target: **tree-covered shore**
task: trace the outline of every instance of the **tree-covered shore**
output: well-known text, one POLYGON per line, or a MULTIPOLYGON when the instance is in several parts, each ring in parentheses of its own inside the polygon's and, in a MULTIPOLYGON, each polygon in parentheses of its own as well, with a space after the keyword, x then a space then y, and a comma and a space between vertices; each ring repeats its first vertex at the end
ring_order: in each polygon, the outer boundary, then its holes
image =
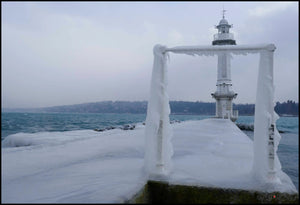
MULTIPOLYGON (((2 112, 56 112, 63 113, 61 112, 82 113, 127 113, 142 114, 147 112, 147 101, 103 101, 101 102, 85 103, 81 104, 69 105, 57 106, 40 108, 24 109, 2 109, 2 112)), ((197 102, 181 101, 170 101, 171 114, 182 114, 211 115, 215 115, 215 102, 203 102, 195 101, 197 102)), ((293 101, 289 100, 283 103, 277 102, 274 109, 279 115, 284 116, 298 116, 299 108, 297 103, 293 101)), ((254 115, 255 105, 253 104, 237 104, 233 103, 233 110, 238 110, 240 115, 254 115)))

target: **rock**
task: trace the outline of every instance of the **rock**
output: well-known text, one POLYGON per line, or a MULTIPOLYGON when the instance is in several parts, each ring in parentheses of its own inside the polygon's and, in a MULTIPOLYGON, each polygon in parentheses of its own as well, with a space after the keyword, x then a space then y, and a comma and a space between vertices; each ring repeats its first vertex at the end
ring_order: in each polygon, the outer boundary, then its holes
POLYGON ((178 120, 173 120, 169 122, 171 123, 170 124, 176 123, 180 123, 182 121, 178 120))
POLYGON ((111 126, 104 129, 108 130, 115 129, 116 127, 111 126))
POLYGON ((254 129, 254 125, 241 124, 237 123, 236 125, 242 130, 244 130, 253 131, 254 129))
POLYGON ((96 131, 101 132, 106 130, 104 129, 94 129, 94 131, 96 131))
POLYGON ((98 129, 97 128, 93 130, 96 131, 100 132, 104 131, 109 130, 117 128, 113 126, 109 126, 109 127, 98 129))
MULTIPOLYGON (((241 124, 238 123, 236 124, 241 130, 254 131, 254 125, 241 124)), ((286 133, 284 131, 280 130, 277 131, 280 133, 286 133)))
POLYGON ((133 130, 135 127, 135 125, 131 125, 127 124, 128 125, 124 125, 121 129, 126 130, 133 130))

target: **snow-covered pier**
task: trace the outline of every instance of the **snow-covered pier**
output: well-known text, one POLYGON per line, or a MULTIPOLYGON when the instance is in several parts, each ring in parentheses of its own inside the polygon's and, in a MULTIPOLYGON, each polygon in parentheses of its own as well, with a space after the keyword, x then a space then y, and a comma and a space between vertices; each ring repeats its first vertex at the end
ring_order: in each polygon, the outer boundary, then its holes
MULTIPOLYGON (((15 147, 2 147, 2 203, 121 203, 127 201, 145 186, 148 179, 144 169, 145 131, 145 125, 138 124, 134 130, 125 130, 116 129, 100 132, 89 130, 46 133, 36 133, 21 137, 17 134, 9 136, 2 144, 15 147)), ((281 183, 274 186, 269 184, 263 184, 255 180, 251 174, 253 158, 253 143, 234 123, 227 119, 207 119, 199 121, 187 121, 170 125, 173 130, 172 145, 173 143, 172 170, 169 175, 164 181, 173 184, 218 188, 228 188, 244 190, 253 190, 265 192, 277 191, 292 194, 298 193, 289 177, 282 170, 278 173, 281 183)))

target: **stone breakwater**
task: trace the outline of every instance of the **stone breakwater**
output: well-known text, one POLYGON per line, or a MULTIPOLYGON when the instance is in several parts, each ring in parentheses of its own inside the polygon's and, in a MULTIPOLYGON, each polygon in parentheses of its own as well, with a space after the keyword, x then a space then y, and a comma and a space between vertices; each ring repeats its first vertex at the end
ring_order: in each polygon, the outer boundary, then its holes
POLYGON ((113 129, 117 129, 128 130, 132 130, 134 129, 136 125, 132 125, 126 124, 127 125, 117 126, 110 126, 105 128, 99 129, 97 128, 93 130, 96 131, 101 132, 113 129))
POLYGON ((250 124, 251 125, 246 124, 236 123, 236 124, 241 130, 254 131, 254 125, 250 124))
MULTIPOLYGON (((242 130, 250 131, 254 131, 254 125, 252 124, 249 125, 249 124, 236 123, 237 126, 242 130)), ((280 130, 278 130, 280 134, 281 133, 286 133, 284 131, 280 130)))
MULTIPOLYGON (((124 124, 126 125, 114 126, 110 126, 103 128, 95 128, 94 131, 102 132, 105 131, 113 129, 131 130, 134 130, 136 126, 135 124, 124 124)), ((252 124, 248 124, 236 123, 237 126, 242 130, 250 131, 254 131, 254 125, 252 124)), ((181 123, 181 121, 177 120, 173 120, 169 122, 171 123, 169 124, 177 123, 181 123)), ((278 129, 279 133, 286 133, 283 131, 278 129)), ((144 125, 145 125, 145 122, 141 123, 144 125)))
MULTIPOLYGON (((116 126, 110 126, 103 128, 99 129, 101 128, 95 128, 94 131, 101 132, 113 129, 131 130, 134 130, 136 126, 135 124, 124 124, 126 125, 116 126)), ((180 123, 182 121, 177 120, 173 120, 169 122, 171 123, 170 124, 176 123, 180 123)), ((145 122, 141 123, 144 125, 145 125, 145 122)))

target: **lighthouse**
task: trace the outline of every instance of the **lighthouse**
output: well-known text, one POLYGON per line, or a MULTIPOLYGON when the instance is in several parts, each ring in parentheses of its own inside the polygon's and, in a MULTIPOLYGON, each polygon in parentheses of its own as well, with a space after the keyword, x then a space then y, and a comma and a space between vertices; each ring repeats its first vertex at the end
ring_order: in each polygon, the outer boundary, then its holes
MULTIPOLYGON (((230 54, 225 52, 218 54, 217 75, 217 84, 216 82, 217 90, 211 94, 216 101, 216 118, 225 118, 230 119, 235 122, 239 114, 237 110, 233 111, 232 106, 232 100, 238 95, 232 91, 231 71, 230 68, 230 54)), ((214 35, 214 39, 212 42, 212 46, 236 45, 233 34, 228 31, 233 26, 228 24, 228 22, 225 18, 225 10, 223 10, 223 18, 220 20, 219 25, 215 26, 216 29, 218 29, 218 33, 214 35)))

